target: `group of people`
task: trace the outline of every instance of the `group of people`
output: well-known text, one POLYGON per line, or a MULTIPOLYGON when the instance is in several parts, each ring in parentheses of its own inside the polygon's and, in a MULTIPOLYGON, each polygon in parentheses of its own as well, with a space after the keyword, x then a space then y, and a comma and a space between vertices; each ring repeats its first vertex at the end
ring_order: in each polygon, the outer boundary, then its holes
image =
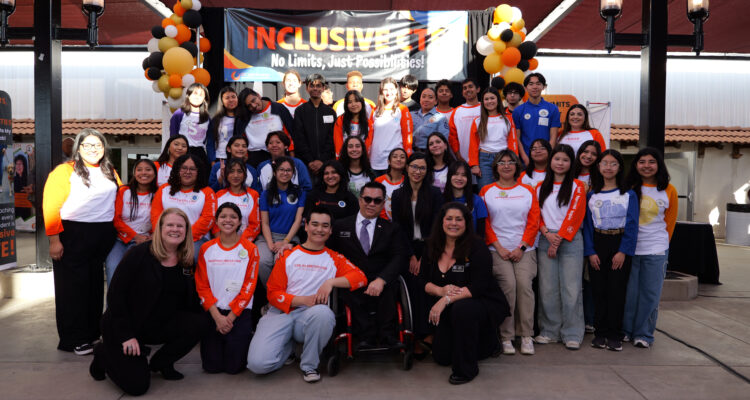
POLYGON ((109 158, 106 138, 94 129, 83 129, 74 140, 72 159, 52 170, 44 189, 44 217, 54 269, 59 350, 95 355, 89 371, 97 381, 107 376, 130 395, 147 391, 152 370, 169 379, 183 378, 173 365, 199 342, 203 368, 207 373, 238 373, 246 368, 261 375, 298 361, 306 382, 320 381, 319 358, 337 326, 329 301, 334 287, 350 310, 358 349, 381 347, 403 350, 395 318, 400 275, 405 280, 414 314, 415 356, 420 359, 431 353, 438 364, 452 365, 451 384, 470 382, 478 373, 478 360, 503 353, 535 354, 534 344, 561 342, 570 350, 579 349, 585 334, 583 282, 589 282, 593 298, 593 347, 619 351, 628 339, 638 347, 651 346, 671 235, 677 215, 677 196, 660 152, 647 147, 638 152, 626 177, 622 154, 607 147, 600 133, 589 125, 586 107, 572 105, 562 125, 558 109, 540 96, 547 82, 540 73, 529 74, 522 85, 514 83, 482 90, 473 78, 462 82, 463 105, 451 109, 451 82, 444 80, 418 91, 415 77, 382 80, 377 103, 362 97, 362 74, 349 72, 345 97, 330 108, 321 99, 327 84, 323 76, 313 73, 304 82, 295 70, 284 74, 285 97, 276 102, 248 89, 222 88, 215 116, 208 114, 208 90, 198 83, 188 87, 184 105, 171 117, 170 137, 157 161, 137 160, 128 183, 123 186, 109 158), (105 268, 108 288, 105 314, 102 264, 105 268), (304 83, 310 98, 304 101, 297 91, 304 83), (149 360, 150 344, 164 344, 149 360), (301 354, 295 353, 295 343, 303 343, 301 354))

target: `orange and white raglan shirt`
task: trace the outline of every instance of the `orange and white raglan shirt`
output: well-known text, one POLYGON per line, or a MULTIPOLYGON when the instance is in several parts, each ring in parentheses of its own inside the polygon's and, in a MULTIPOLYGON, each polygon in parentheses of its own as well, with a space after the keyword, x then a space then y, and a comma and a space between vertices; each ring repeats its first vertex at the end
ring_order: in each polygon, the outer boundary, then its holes
POLYGON ((484 201, 488 212, 485 239, 492 252, 496 249, 490 245, 498 240, 502 247, 511 251, 516 248, 520 247, 522 242, 528 245, 526 251, 533 251, 540 221, 540 211, 534 189, 527 185, 518 183, 511 187, 503 188, 496 182, 485 187, 480 191, 480 196, 484 201))
POLYGON ((155 165, 157 169, 157 185, 160 186, 167 183, 172 169, 172 165, 166 162, 162 164, 155 162, 155 165))
POLYGON ((380 218, 381 217, 388 220, 392 220, 392 196, 394 191, 402 186, 405 177, 402 174, 402 179, 396 182, 391 182, 386 173, 376 178, 375 181, 380 183, 384 185, 386 189, 386 193, 385 204, 381 212, 380 218))
MULTIPOLYGON (((557 231, 559 236, 571 242, 581 226, 585 216, 586 202, 587 201, 584 183, 574 178, 570 201, 566 206, 560 207, 557 202, 557 197, 562 183, 554 182, 552 191, 541 206, 541 214, 542 218, 540 227, 545 226, 550 230, 557 231)), ((541 184, 539 184, 536 189, 538 197, 541 184)))
POLYGON ((390 151, 396 148, 403 148, 408 155, 412 155, 413 125, 411 114, 406 106, 399 104, 399 107, 395 111, 386 109, 379 117, 376 110, 368 117, 372 127, 371 132, 368 136, 366 143, 370 158, 371 168, 375 170, 385 170, 388 166, 387 162, 390 151))
POLYGON ((526 184, 532 187, 532 188, 536 188, 539 183, 543 182, 546 176, 546 171, 542 170, 534 169, 531 177, 527 175, 525 171, 522 171, 517 182, 521 183, 526 184))
MULTIPOLYGON (((335 123, 334 128, 334 134, 333 138, 335 150, 336 157, 338 160, 343 149, 342 148, 344 141, 350 136, 359 136, 360 132, 360 124, 352 122, 350 124, 350 133, 348 134, 344 132, 343 121, 343 115, 338 117, 335 123)), ((368 124, 368 139, 372 134, 372 122, 369 118, 366 123, 368 124)))
POLYGON ((43 194, 43 210, 46 234, 50 236, 59 234, 64 230, 62 220, 93 223, 98 222, 109 222, 113 220, 115 213, 115 201, 118 189, 121 183, 115 171, 116 182, 109 180, 103 173, 98 165, 86 165, 89 175, 90 186, 86 186, 80 176, 74 172, 73 162, 71 161, 57 166, 49 175, 45 184, 43 194))
POLYGON ((300 106, 305 103, 307 103, 305 99, 301 98, 299 102, 295 104, 291 104, 291 103, 287 101, 286 96, 281 99, 277 102, 285 106, 293 118, 296 108, 300 106))
POLYGON ((354 291, 367 285, 367 279, 364 273, 342 255, 327 248, 317 251, 308 250, 299 245, 286 252, 276 262, 267 283, 269 303, 287 314, 292 310, 292 299, 296 296, 310 296, 315 294, 324 282, 333 278, 344 277, 350 282, 350 290, 354 291))
POLYGON ((591 140, 598 142, 601 147, 601 151, 607 150, 606 144, 600 132, 594 128, 589 130, 577 131, 571 131, 567 133, 559 140, 559 144, 566 144, 571 146, 574 150, 574 154, 578 154, 578 150, 584 142, 591 140))
POLYGON ((478 104, 471 106, 464 104, 455 108, 451 114, 449 120, 449 143, 454 153, 459 155, 465 160, 469 160, 469 151, 471 128, 474 119, 480 117, 481 106, 478 102, 478 104))
POLYGON ((266 146, 265 141, 269 133, 275 131, 283 131, 289 138, 291 142, 289 150, 294 151, 294 144, 292 138, 283 123, 281 117, 271 112, 271 102, 261 111, 257 113, 253 113, 245 129, 245 135, 248 140, 248 151, 253 151, 266 150, 266 146))
MULTIPOLYGON (((344 113, 345 101, 344 97, 335 102, 332 107, 336 111, 337 116, 342 116, 344 113)), ((371 100, 367 98, 364 98, 365 103, 365 107, 368 118, 369 118, 372 112, 376 108, 376 104, 371 100)))
POLYGON ((254 291, 257 285, 258 273, 259 255, 256 245, 242 238, 233 246, 229 248, 224 247, 218 237, 202 244, 198 257, 198 265, 195 272, 195 286, 202 306, 207 312, 213 305, 222 310, 230 310, 238 317, 244 310, 252 308, 254 291))
POLYGON ((150 233, 152 229, 150 217, 152 199, 154 194, 149 192, 141 193, 137 193, 137 207, 136 214, 131 217, 131 211, 134 205, 131 194, 131 189, 127 186, 122 186, 118 191, 115 202, 115 213, 113 221, 114 226, 118 233, 118 238, 124 243, 128 243, 138 234, 142 235, 150 233))
POLYGON ((669 249, 669 245, 677 219, 678 209, 678 194, 673 185, 669 183, 665 190, 658 190, 655 185, 642 184, 641 191, 639 225, 635 255, 663 255, 665 251, 669 249))
POLYGON ((210 187, 206 187, 198 191, 188 190, 177 191, 174 195, 170 194, 171 185, 167 184, 163 184, 157 191, 154 196, 151 209, 151 223, 154 231, 158 222, 162 211, 169 208, 177 208, 185 212, 191 224, 193 241, 197 241, 202 237, 208 234, 212 226, 216 209, 216 199, 215 194, 210 187))
MULTIPOLYGON (((240 232, 243 239, 254 241, 260 232, 260 220, 259 197, 258 193, 254 189, 247 188, 245 193, 237 194, 233 193, 228 187, 219 191, 216 195, 217 209, 224 203, 229 202, 233 203, 238 206, 241 212, 241 223, 240 232)), ((212 231, 215 236, 219 231, 218 227, 215 224, 212 231)))
POLYGON ((480 150, 489 153, 497 153, 508 148, 515 153, 518 154, 517 142, 514 125, 509 122, 501 113, 500 115, 488 117, 487 124, 487 135, 485 139, 481 140, 478 133, 480 118, 476 118, 470 126, 468 162, 471 167, 479 165, 478 159, 480 150))

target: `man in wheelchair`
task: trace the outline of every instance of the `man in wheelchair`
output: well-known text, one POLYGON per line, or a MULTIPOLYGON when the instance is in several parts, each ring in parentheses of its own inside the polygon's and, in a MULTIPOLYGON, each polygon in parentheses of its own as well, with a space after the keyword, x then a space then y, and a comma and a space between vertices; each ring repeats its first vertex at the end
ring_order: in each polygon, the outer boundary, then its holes
POLYGON ((400 233, 390 221, 379 217, 385 204, 386 190, 380 182, 369 182, 363 186, 359 198, 359 212, 355 215, 334 222, 333 234, 329 240, 329 246, 343 255, 362 270, 370 283, 365 287, 340 294, 346 305, 350 308, 353 326, 353 332, 359 341, 358 350, 374 349, 378 346, 397 349, 403 346, 397 338, 396 316, 397 318, 396 302, 399 289, 398 277, 401 266, 408 262, 400 233))
POLYGON ((335 316, 327 304, 333 287, 356 289, 363 288, 368 284, 364 273, 341 255, 325 247, 326 242, 331 234, 332 215, 327 209, 315 206, 306 222, 307 241, 285 252, 275 263, 267 284, 270 309, 260 320, 248 351, 248 369, 257 374, 265 374, 280 369, 292 355, 295 342, 303 344, 300 365, 305 382, 316 382, 320 380, 318 369, 320 354, 330 339, 335 325, 335 316))

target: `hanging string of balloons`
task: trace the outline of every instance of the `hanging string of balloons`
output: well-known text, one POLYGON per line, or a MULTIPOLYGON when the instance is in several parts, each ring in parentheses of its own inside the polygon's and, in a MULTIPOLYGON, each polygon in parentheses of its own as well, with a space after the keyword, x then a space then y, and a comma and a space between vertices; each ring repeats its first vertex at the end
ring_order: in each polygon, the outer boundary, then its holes
POLYGON ((523 85, 525 74, 538 68, 538 61, 534 57, 538 51, 535 43, 531 41, 525 41, 527 32, 520 8, 505 4, 501 4, 494 10, 493 24, 486 34, 478 39, 476 43, 476 51, 485 57, 483 64, 485 71, 491 75, 498 74, 503 77, 505 82, 516 82, 523 85))
POLYGON ((197 67, 199 63, 203 61, 203 54, 211 49, 211 44, 207 38, 200 37, 199 28, 202 23, 202 18, 199 12, 201 5, 200 0, 178 0, 173 7, 174 13, 168 18, 163 19, 161 25, 154 26, 151 30, 153 38, 148 41, 147 46, 150 55, 144 59, 142 64, 145 76, 148 80, 153 81, 152 88, 157 93, 163 93, 172 112, 180 107, 184 100, 184 89, 196 82, 208 86, 210 82, 210 74, 206 69, 197 67))

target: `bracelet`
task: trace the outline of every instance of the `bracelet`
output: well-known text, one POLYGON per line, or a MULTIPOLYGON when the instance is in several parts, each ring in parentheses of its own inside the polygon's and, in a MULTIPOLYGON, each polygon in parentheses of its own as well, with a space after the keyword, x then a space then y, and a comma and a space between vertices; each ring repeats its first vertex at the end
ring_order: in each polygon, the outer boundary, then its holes
POLYGON ((449 305, 451 301, 450 297, 447 294, 445 297, 446 301, 446 305, 449 305))
POLYGON ((286 243, 289 243, 290 241, 290 240, 286 238, 285 237, 282 241, 286 243))

